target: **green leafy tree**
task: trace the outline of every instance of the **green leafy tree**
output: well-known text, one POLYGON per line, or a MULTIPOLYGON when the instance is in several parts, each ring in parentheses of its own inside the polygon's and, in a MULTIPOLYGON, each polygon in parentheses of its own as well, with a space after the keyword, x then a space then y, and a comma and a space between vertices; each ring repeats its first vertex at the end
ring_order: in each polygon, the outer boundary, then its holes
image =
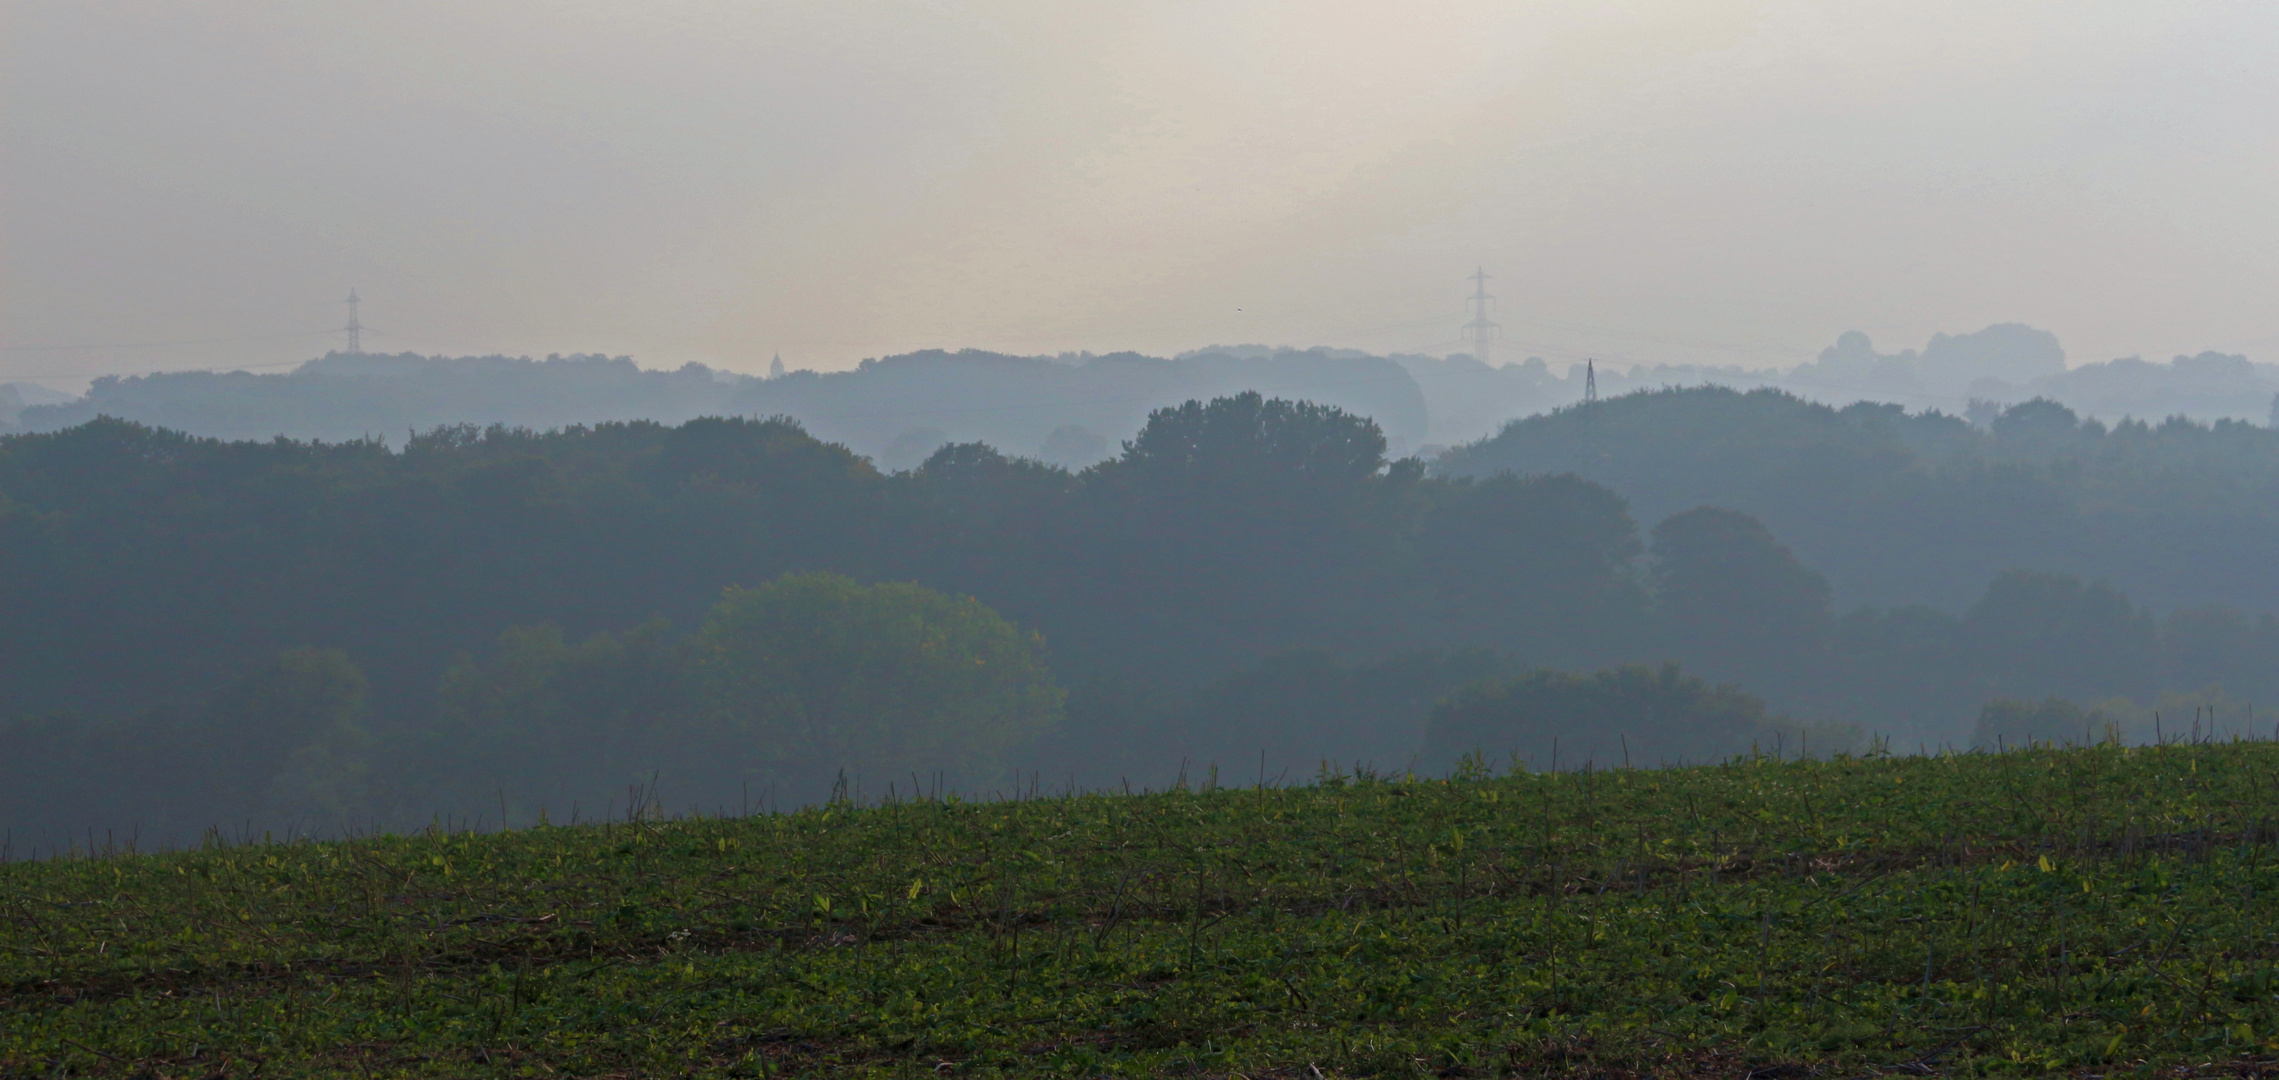
POLYGON ((979 602, 910 584, 862 584, 839 574, 813 573, 788 576, 762 587, 728 589, 690 644, 699 741, 748 775, 780 782, 785 790, 812 795, 842 768, 865 781, 865 794, 908 782, 909 774, 945 774, 945 782, 971 790, 1005 782, 1013 751, 1050 731, 1060 719, 1065 696, 1046 668, 1042 638, 1020 630, 979 602))

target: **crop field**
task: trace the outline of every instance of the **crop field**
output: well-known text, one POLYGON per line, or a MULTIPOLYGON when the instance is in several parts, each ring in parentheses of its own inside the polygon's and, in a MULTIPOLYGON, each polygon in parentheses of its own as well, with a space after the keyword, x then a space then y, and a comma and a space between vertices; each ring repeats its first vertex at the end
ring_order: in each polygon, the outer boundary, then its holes
POLYGON ((1194 786, 1160 794, 1044 794, 982 802, 924 797, 745 817, 629 820, 488 834, 461 832, 9 863, 0 870, 0 1074, 12 1076, 1324 1076, 2239 1075, 2278 1070, 2279 745, 2234 743, 1810 761, 1748 760, 1684 769, 1414 777, 1327 776, 1300 788, 1194 786))

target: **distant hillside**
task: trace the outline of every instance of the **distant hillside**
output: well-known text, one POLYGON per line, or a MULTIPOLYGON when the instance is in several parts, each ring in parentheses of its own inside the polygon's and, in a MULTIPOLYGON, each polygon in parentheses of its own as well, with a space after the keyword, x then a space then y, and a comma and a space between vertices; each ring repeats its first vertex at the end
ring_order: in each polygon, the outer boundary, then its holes
POLYGON ((103 378, 82 398, 54 405, 0 398, 0 419, 34 432, 59 430, 104 415, 207 437, 238 439, 294 438, 333 441, 380 437, 400 446, 407 432, 461 423, 543 429, 637 419, 676 424, 704 415, 791 416, 828 441, 840 442, 890 469, 910 469, 944 443, 980 441, 1011 454, 1078 468, 1111 457, 1154 408, 1250 390, 1330 404, 1378 420, 1397 455, 1423 443, 1427 424, 1423 396, 1403 368, 1382 358, 1284 350, 1240 356, 1211 352, 1168 360, 1127 353, 1057 359, 969 351, 931 351, 867 361, 854 371, 823 374, 801 371, 766 380, 691 365, 672 371, 643 370, 627 357, 440 357, 331 354, 284 374, 186 373, 103 378))
POLYGON ((20 430, 19 422, 22 411, 29 407, 68 403, 76 399, 71 395, 26 382, 0 383, 0 433, 20 430))
POLYGON ((2110 423, 2131 418, 2155 421, 2179 415, 2205 422, 2226 419, 2263 423, 2272 417, 2275 396, 2279 396, 2279 365, 2251 363, 2246 357, 2209 351, 2159 364, 2133 357, 2066 367, 2066 355, 2053 334, 2016 324, 2001 324, 1965 336, 1934 335, 1923 352, 1878 353, 1868 335, 1849 331, 1815 360, 1784 375, 1776 384, 1808 398, 1836 403, 1864 400, 1895 402, 1913 408, 1988 415, 1988 410, 2040 397, 2057 401, 2083 415, 2110 423))
MULTIPOLYGON (((2132 357, 2070 367, 2054 334, 2018 324, 1997 324, 1966 335, 1935 334, 1924 349, 1881 354, 1867 335, 1848 331, 1811 361, 1786 370, 1705 364, 1635 366, 1600 361, 1595 370, 1602 399, 1636 390, 1711 385, 1743 390, 1776 388, 1810 401, 1840 406, 1862 401, 1897 404, 1914 411, 1938 410, 1983 424, 2008 406, 2043 397, 2108 424, 2131 418, 2155 422, 2178 415, 2204 422, 2228 420, 2279 424, 2279 365, 2253 363, 2244 356, 2205 352, 2159 364, 2132 357)), ((1550 365, 1538 357, 1492 367, 1462 353, 1442 358, 1401 354, 1390 357, 1415 377, 1429 405, 1432 444, 1455 445, 1492 436, 1505 423, 1583 401, 1586 367, 1580 363, 1550 365)))
POLYGON ((543 428, 639 419, 679 422, 713 412, 745 377, 693 365, 669 372, 642 370, 630 358, 578 355, 541 360, 501 356, 457 358, 334 353, 283 374, 194 372, 98 379, 86 396, 70 403, 24 409, 21 424, 28 431, 55 431, 104 415, 207 437, 234 439, 294 438, 335 441, 381 436, 400 447, 408 431, 462 423, 543 428))
POLYGON ((1166 360, 1127 352, 1067 360, 970 351, 929 351, 865 362, 855 371, 825 374, 802 372, 744 385, 727 404, 731 413, 750 416, 791 415, 818 438, 846 444, 890 469, 912 467, 945 442, 984 442, 1009 455, 1034 457, 1067 467, 1082 467, 1113 456, 1119 444, 1140 430, 1151 410, 1189 400, 1203 400, 1253 390, 1272 396, 1317 402, 1374 419, 1384 431, 1392 454, 1402 456, 1423 443, 1427 427, 1426 402, 1416 383, 1400 366, 1384 358, 1326 350, 1204 351, 1166 360))
POLYGON ((1706 503, 1760 516, 1805 562, 1827 574, 1845 603, 1966 605, 1982 581, 2006 567, 2032 566, 2109 579, 2157 608, 2221 603, 2263 610, 2279 608, 2279 580, 2268 574, 2268 553, 2279 549, 2279 430, 2231 421, 2103 424, 2045 400, 2001 410, 1983 430, 1955 416, 1867 403, 1836 409, 1780 391, 1698 387, 1633 393, 1518 421, 1491 438, 1455 449, 1435 462, 1435 473, 1449 477, 1573 473, 1617 490, 1640 520, 1653 521, 1706 503))
MULTIPOLYGON (((1153 408, 1247 391, 1335 406, 1378 421, 1396 458, 1488 438, 1509 422, 1580 402, 1585 394, 1585 365, 1525 361, 1491 366, 1463 353, 1447 356, 1243 344, 1211 346, 1164 359, 1130 353, 1018 356, 980 351, 926 351, 868 361, 846 372, 795 371, 766 380, 690 364, 674 371, 643 370, 627 357, 441 357, 331 354, 285 374, 183 373, 101 379, 79 400, 26 382, 0 386, 0 431, 53 431, 103 414, 208 437, 353 439, 377 435, 399 446, 405 432, 466 423, 540 429, 628 420, 679 423, 703 415, 788 416, 892 470, 911 469, 942 444, 977 440, 1012 455, 1077 469, 1111 457, 1153 408)), ((1774 388, 1832 406, 1874 400, 1962 416, 1982 425, 2006 406, 2042 396, 2109 423, 2126 418, 2267 421, 2279 396, 2279 367, 2212 352, 2155 364, 2132 358, 2068 368, 2055 336, 2030 327, 2005 323, 1964 335, 1935 334, 1925 349, 1880 354, 1866 334, 1848 332, 1811 362, 1786 370, 1698 364, 1596 367, 1600 397, 1677 386, 1774 388)))
POLYGON ((2010 409, 1983 434, 1958 420, 1869 406, 1834 411, 1776 393, 1700 389, 1636 394, 1522 423, 1443 462, 1554 475, 1435 478, 1415 459, 1391 460, 1376 422, 1317 405, 1241 395, 1159 409, 1111 462, 1073 472, 961 443, 889 473, 783 419, 613 423, 548 432, 444 427, 407 444, 202 440, 112 419, 0 440, 0 833, 189 838, 210 822, 423 823, 439 812, 606 805, 632 783, 665 783, 678 805, 732 806, 769 789, 791 802, 825 798, 841 766, 859 781, 948 769, 970 778, 1019 770, 1095 785, 1167 782, 1182 761, 1256 777, 1313 775, 1323 761, 1442 768, 1467 749, 1703 760, 1794 734, 1824 752, 1871 733, 1931 747, 2083 732, 2108 719, 2134 741, 2177 732, 2155 718, 2243 720, 2279 697, 2279 629, 2266 553, 2279 547, 2279 435, 2246 424, 2101 427, 2045 403, 2010 409), (1688 701, 1716 719, 1703 738, 1577 721, 1576 703, 1655 718, 1688 701), (935 751, 910 759, 831 687, 855 687, 935 751), (1434 701, 1483 679, 1500 681, 1434 727, 1434 701), (806 673, 745 680, 729 673, 781 661, 806 673), (941 641, 989 662, 939 669, 941 641), (788 590, 726 608, 734 586, 788 590), (881 671, 934 671, 890 693, 881 671), (989 701, 1026 702, 1013 730, 989 701), (1889 607, 1853 607, 1871 587, 1889 607))

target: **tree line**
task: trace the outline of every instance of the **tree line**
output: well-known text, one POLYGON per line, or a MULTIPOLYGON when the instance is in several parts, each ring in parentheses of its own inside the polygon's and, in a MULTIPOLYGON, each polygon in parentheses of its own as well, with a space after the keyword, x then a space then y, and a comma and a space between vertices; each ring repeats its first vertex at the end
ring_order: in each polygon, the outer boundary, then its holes
POLYGON ((2267 553, 2279 549, 2279 429, 2237 421, 2130 420, 2106 424, 2048 400, 2031 400, 1970 421, 1961 416, 1863 402, 1838 409, 1771 390, 1688 387, 1640 392, 1512 421, 1493 437, 1456 449, 1434 463, 1444 477, 1573 473, 1618 491, 1642 521, 1651 522, 1705 504, 1756 516, 1833 584, 1845 605, 1968 607, 1997 573, 2022 568, 2107 580, 2160 611, 2225 604, 2253 611, 2279 610, 2279 578, 2266 572, 2267 553))
MULTIPOLYGON (((1158 410, 1118 457, 1078 473, 962 443, 894 473, 781 419, 430 430, 407 444, 211 441, 110 419, 0 441, 0 702, 8 823, 148 824, 176 837, 205 825, 415 823, 441 811, 510 819, 624 809, 626 784, 654 782, 667 800, 721 807, 829 796, 844 775, 872 796, 896 786, 1153 785, 1216 768, 1253 781, 1310 777, 1318 768, 1445 769, 1464 753, 1645 763, 1885 735, 1901 745, 1971 742, 1988 702, 2069 698, 2133 725, 2164 705, 2237 724, 2279 671, 2279 624, 2220 606, 2147 612, 2113 584, 2055 572, 2029 558, 1983 577, 1969 605, 1837 608, 1835 588, 1755 515, 1723 506, 1683 507, 1642 528, 1615 489, 1566 471, 1437 475, 1416 459, 1391 460, 1375 423, 1333 408, 1244 394, 1158 410)), ((2049 483, 2080 467, 2055 458, 2011 467, 2049 483)), ((1692 407, 1682 394, 1603 402, 1626 409, 1692 407)))

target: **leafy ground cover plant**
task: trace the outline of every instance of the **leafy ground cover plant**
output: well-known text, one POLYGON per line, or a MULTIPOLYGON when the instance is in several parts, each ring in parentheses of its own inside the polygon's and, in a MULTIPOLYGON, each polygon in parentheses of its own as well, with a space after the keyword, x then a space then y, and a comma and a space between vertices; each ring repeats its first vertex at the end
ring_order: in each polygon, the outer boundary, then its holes
POLYGON ((1055 794, 1034 786, 993 801, 960 801, 915 778, 883 801, 740 818, 657 818, 479 834, 439 828, 417 835, 0 864, 0 1072, 9 1075, 1212 1076, 2017 1074, 2240 1073, 2279 1068, 2279 977, 2268 895, 2279 882, 2273 810, 2279 746, 2237 743, 1786 761, 1762 757, 1684 769, 1493 773, 1475 760, 1446 780, 1326 774, 1304 787, 1220 787, 1214 775, 1162 794, 1055 794))

